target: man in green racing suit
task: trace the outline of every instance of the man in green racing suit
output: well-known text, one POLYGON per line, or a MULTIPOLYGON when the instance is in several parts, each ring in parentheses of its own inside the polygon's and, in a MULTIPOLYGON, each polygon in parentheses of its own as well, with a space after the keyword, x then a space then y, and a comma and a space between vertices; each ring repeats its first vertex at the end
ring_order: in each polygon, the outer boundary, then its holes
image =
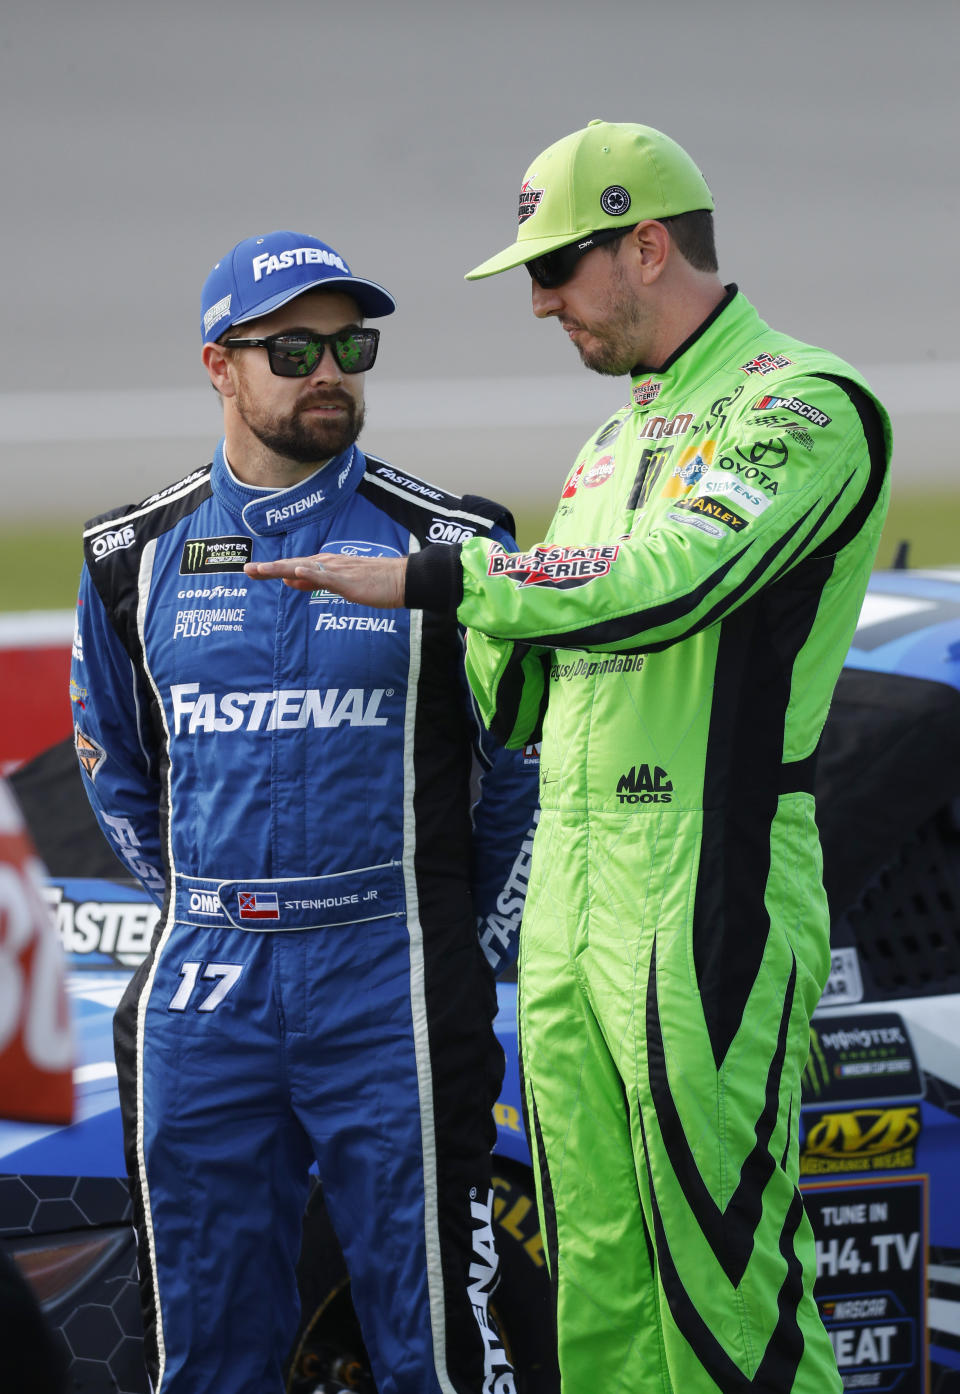
POLYGON ((541 814, 520 943, 520 1033, 528 1129, 555 1297, 564 1394, 704 1391, 827 1394, 841 1387, 832 1349, 814 1304, 815 1246, 797 1186, 800 1077, 809 1047, 809 1021, 829 972, 829 926, 812 789, 817 747, 836 679, 854 629, 887 508, 889 419, 856 371, 833 355, 770 329, 743 296, 717 278, 709 190, 688 154, 652 128, 594 122, 540 154, 522 181, 518 241, 471 273, 472 278, 527 264, 537 316, 558 318, 589 368, 631 375, 631 400, 586 445, 567 480, 546 542, 518 555, 480 538, 456 548, 430 546, 404 560, 296 559, 247 569, 376 604, 451 610, 470 628, 469 673, 485 720, 512 746, 541 740, 541 814))

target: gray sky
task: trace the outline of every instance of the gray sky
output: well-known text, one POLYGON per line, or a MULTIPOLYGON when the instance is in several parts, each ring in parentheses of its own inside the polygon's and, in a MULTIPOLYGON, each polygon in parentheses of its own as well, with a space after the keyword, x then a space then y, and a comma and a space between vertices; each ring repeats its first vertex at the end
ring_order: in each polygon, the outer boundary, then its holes
POLYGON ((657 125, 687 146, 714 190, 721 268, 777 327, 832 348, 882 383, 897 426, 901 479, 953 471, 960 388, 953 268, 960 203, 956 150, 960 8, 955 0, 805 0, 804 4, 678 0, 656 7, 625 0, 389 4, 288 0, 275 7, 247 0, 21 0, 7 7, 0 37, 0 178, 6 215, 0 228, 6 315, 0 343, 0 457, 8 516, 81 517, 143 494, 203 462, 219 432, 218 408, 199 367, 199 288, 210 266, 240 238, 284 226, 314 233, 337 247, 357 271, 387 285, 399 301, 368 383, 368 447, 456 489, 552 494, 590 426, 622 399, 623 384, 590 378, 556 325, 535 322, 523 270, 467 285, 462 273, 514 238, 517 186, 538 151, 595 116, 657 125))

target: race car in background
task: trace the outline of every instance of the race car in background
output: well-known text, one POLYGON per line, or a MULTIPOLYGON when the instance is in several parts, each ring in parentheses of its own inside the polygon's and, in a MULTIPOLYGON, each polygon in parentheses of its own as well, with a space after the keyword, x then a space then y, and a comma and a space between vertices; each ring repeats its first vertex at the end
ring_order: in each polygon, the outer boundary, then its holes
MULTIPOLYGON (((905 1394, 960 1394, 960 1206, 956 1199, 960 1152, 960 571, 891 571, 874 575, 824 734, 818 769, 818 813, 832 918, 832 973, 813 1024, 800 1117, 801 1187, 817 1238, 817 1296, 846 1388, 905 1394)), ((86 806, 69 741, 63 740, 21 765, 11 777, 50 872, 48 895, 67 955, 79 1051, 77 1120, 67 1129, 0 1123, 0 1242, 20 1262, 69 1350, 76 1394, 146 1394, 129 1204, 123 1169, 110 1017, 129 975, 146 952, 158 912, 114 860, 86 806)), ((517 1052, 515 983, 501 980, 496 1028, 506 1054, 506 1082, 496 1109, 495 1220, 504 1273, 494 1307, 516 1367, 518 1394, 555 1394, 560 1386, 553 1353, 552 1312, 522 1114, 517 1052)), ((288 1375, 288 1394, 375 1389, 350 1299, 349 1279, 317 1183, 306 1214, 299 1276, 303 1312, 288 1375)))

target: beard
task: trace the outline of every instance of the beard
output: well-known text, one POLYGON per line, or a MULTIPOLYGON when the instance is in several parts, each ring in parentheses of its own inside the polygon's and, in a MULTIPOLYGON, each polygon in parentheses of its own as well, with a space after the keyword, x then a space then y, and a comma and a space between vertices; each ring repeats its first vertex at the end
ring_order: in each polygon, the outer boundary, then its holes
POLYGON ((604 321, 594 326, 584 325, 577 321, 569 321, 574 327, 583 329, 599 342, 593 348, 580 343, 574 344, 585 367, 603 375, 620 376, 628 374, 640 358, 646 317, 628 287, 622 269, 614 261, 615 273, 604 321))
POLYGON ((364 402, 337 388, 315 392, 300 402, 295 410, 286 416, 271 415, 256 411, 242 390, 238 390, 236 398, 237 409, 248 428, 264 446, 276 454, 300 465, 314 465, 343 453, 358 438, 364 422, 364 402), (344 415, 330 420, 306 416, 307 409, 321 405, 336 405, 344 408, 344 415))

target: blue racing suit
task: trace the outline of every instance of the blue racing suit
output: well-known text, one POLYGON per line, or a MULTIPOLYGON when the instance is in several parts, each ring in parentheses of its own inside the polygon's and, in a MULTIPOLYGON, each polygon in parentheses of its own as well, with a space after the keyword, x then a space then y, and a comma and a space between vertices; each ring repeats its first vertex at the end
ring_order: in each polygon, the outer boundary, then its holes
POLYGON ((127 1162, 137 1221, 148 1369, 158 1394, 278 1392, 297 1321, 295 1267, 310 1164, 316 1159, 327 1205, 348 1262, 354 1299, 380 1393, 513 1391, 511 1371, 486 1311, 497 1268, 490 1227, 491 1110, 502 1080, 502 1053, 493 1032, 495 972, 514 955, 536 812, 536 767, 485 736, 465 683, 463 637, 453 617, 375 610, 245 577, 243 562, 327 551, 403 556, 426 543, 489 535, 513 550, 510 516, 484 499, 452 496, 352 447, 303 482, 280 492, 244 486, 231 472, 220 444, 213 462, 147 499, 87 525, 75 647, 76 745, 92 807, 117 856, 163 906, 155 937, 116 1014, 115 1038, 127 1162))

